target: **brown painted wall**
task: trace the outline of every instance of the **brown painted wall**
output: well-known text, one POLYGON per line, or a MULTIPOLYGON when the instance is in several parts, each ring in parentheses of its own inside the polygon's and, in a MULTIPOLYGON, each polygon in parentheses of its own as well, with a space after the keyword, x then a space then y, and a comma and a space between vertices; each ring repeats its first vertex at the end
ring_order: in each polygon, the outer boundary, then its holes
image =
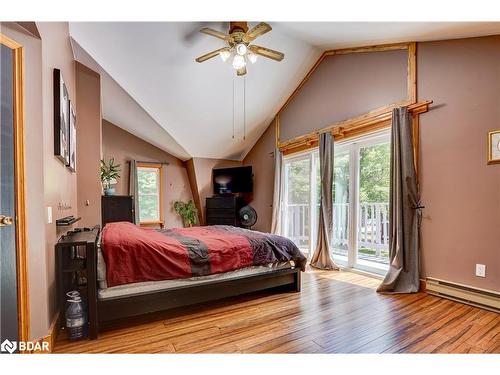
POLYGON ((246 156, 243 161, 243 165, 250 165, 253 167, 254 181, 254 186, 253 201, 249 204, 257 210, 258 219, 256 224, 253 229, 265 232, 269 232, 271 228, 272 207, 273 197, 274 175, 275 128, 274 121, 267 129, 257 143, 246 156))
POLYGON ((483 288, 500 291, 500 165, 486 165, 486 135, 488 130, 500 127, 500 36, 428 43, 419 43, 418 48, 418 94, 420 99, 433 99, 435 109, 421 116, 421 183, 422 199, 425 206, 422 233, 422 260, 425 275, 483 288), (475 263, 487 264, 487 278, 475 277, 475 263))
POLYGON ((193 199, 186 169, 182 161, 160 149, 131 134, 107 121, 103 120, 102 139, 103 159, 108 160, 113 157, 117 163, 121 164, 121 176, 116 186, 116 190, 117 194, 128 194, 129 182, 130 160, 151 161, 164 161, 170 164, 163 167, 163 192, 164 200, 162 208, 166 227, 182 227, 182 220, 173 210, 172 206, 174 202, 178 200, 186 201, 193 199))
POLYGON ((70 228, 56 228, 55 219, 70 215, 77 215, 77 200, 76 175, 68 170, 64 164, 54 157, 53 98, 53 71, 55 67, 61 70, 70 98, 73 102, 76 111, 79 111, 76 97, 75 68, 70 42, 68 24, 62 23, 43 22, 36 24, 42 38, 42 67, 43 91, 42 95, 43 105, 44 140, 44 181, 45 205, 53 208, 53 224, 46 224, 47 283, 48 291, 48 309, 49 325, 56 312, 56 287, 54 246, 61 234, 70 228), (72 208, 68 210, 60 209, 60 205, 66 205, 72 208))
POLYGON ((330 125, 337 122, 358 116, 377 108, 403 100, 407 98, 407 64, 408 54, 406 50, 396 50, 381 52, 370 52, 329 56, 325 58, 315 72, 306 82, 298 93, 280 115, 280 139, 284 141, 330 125))
MULTIPOLYGON (((491 37, 423 43, 418 44, 418 93, 420 100, 429 99, 434 100, 433 110, 421 116, 421 181, 422 199, 425 206, 422 233, 422 266, 423 276, 434 277, 500 292, 500 249, 498 232, 500 227, 500 165, 486 166, 486 133, 489 129, 500 128, 500 36, 491 37), (475 263, 487 264, 487 278, 480 278, 475 276, 475 263)), ((244 164, 253 164, 256 176, 253 207, 258 207, 259 222, 258 230, 270 231, 271 211, 268 207, 272 202, 273 178, 274 171, 268 154, 274 149, 274 131, 271 125, 244 159, 244 164)), ((308 117, 313 124, 323 121, 311 107, 304 106, 302 116, 308 117)), ((309 132, 311 128, 303 125, 302 135, 309 132)), ((328 81, 328 77, 322 76, 316 79, 328 81)), ((360 92, 366 95, 375 95, 380 93, 360 92)), ((282 121, 281 133, 287 125, 282 121)), ((345 109, 354 113, 356 108, 345 109)))
POLYGON ((76 111, 77 121, 76 125, 77 129, 77 139, 78 215, 83 218, 77 225, 91 227, 101 224, 101 194, 102 190, 100 180, 100 161, 102 153, 101 146, 102 142, 101 105, 101 95, 100 78, 99 74, 85 66, 77 62, 76 65, 76 91, 78 106, 76 111))
POLYGON ((241 161, 226 160, 206 158, 193 158, 186 162, 187 170, 189 174, 189 177, 193 191, 197 190, 197 193, 193 194, 197 208, 200 212, 200 219, 202 224, 205 224, 205 216, 206 198, 213 196, 212 173, 212 169, 217 168, 234 167, 241 166, 241 161), (195 184, 197 188, 193 189, 193 184, 195 184))

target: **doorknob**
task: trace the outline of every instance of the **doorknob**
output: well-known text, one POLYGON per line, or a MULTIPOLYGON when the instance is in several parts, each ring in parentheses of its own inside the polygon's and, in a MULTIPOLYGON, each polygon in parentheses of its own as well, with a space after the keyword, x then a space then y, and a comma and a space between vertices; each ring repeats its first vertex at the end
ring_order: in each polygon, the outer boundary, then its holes
POLYGON ((9 226, 13 224, 13 218, 8 216, 0 215, 0 227, 5 226, 9 226))

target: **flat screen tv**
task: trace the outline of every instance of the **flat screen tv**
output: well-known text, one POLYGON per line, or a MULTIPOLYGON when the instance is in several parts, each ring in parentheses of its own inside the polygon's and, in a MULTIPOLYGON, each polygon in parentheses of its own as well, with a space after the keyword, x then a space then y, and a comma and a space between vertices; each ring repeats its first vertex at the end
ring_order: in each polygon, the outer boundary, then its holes
POLYGON ((252 168, 251 166, 246 166, 242 167, 213 169, 213 181, 214 193, 220 195, 239 193, 249 193, 253 191, 252 168))

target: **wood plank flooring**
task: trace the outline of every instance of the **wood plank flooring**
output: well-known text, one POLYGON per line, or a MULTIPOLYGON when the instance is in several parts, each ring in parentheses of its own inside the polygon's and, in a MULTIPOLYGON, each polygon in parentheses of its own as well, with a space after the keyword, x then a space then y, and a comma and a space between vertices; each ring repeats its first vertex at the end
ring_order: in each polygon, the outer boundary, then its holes
POLYGON ((179 312, 156 314, 123 322, 100 333, 98 340, 68 343, 62 332, 58 337, 54 352, 59 353, 500 353, 500 314, 488 311, 421 293, 397 296, 381 295, 374 291, 380 280, 350 272, 307 271, 303 276, 302 293, 261 293, 213 303, 179 312))

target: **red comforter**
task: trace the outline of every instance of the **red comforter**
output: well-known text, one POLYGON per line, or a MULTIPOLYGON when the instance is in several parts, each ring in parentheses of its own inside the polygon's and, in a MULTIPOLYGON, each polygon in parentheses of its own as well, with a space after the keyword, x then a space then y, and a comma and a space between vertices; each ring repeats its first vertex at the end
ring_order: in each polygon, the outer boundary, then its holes
POLYGON ((293 260, 303 270, 307 260, 294 243, 284 237, 228 226, 213 226, 169 229, 165 230, 142 228, 128 222, 108 223, 104 228, 102 236, 102 250, 106 265, 107 275, 107 283, 109 287, 136 282, 155 281, 206 275, 224 272, 255 265, 262 265, 293 260))

